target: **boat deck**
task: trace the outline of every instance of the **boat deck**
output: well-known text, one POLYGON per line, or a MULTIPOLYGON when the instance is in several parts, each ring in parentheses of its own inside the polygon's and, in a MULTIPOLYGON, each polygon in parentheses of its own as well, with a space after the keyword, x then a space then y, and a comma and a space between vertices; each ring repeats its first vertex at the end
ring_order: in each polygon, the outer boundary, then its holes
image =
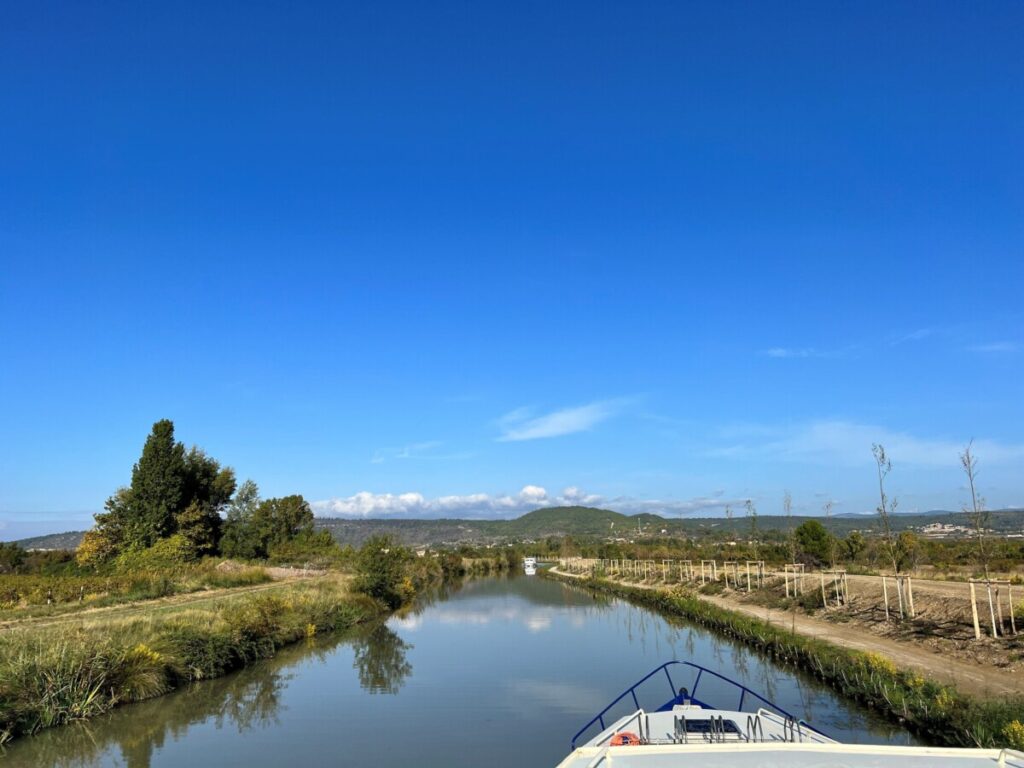
POLYGON ((950 768, 1024 768, 1024 753, 1012 751, 841 744, 801 722, 765 709, 753 713, 736 710, 717 710, 691 704, 673 706, 670 710, 653 712, 641 710, 619 719, 573 752, 560 764, 559 768, 741 768, 820 768, 841 766, 847 768, 924 768, 929 765, 950 768), (616 745, 628 733, 627 740, 640 743, 616 745))
POLYGON ((580 747, 565 759, 558 768, 713 768, 935 768, 1024 768, 1024 753, 995 750, 852 745, 835 743, 827 744, 734 743, 718 743, 626 746, 614 747, 580 747))

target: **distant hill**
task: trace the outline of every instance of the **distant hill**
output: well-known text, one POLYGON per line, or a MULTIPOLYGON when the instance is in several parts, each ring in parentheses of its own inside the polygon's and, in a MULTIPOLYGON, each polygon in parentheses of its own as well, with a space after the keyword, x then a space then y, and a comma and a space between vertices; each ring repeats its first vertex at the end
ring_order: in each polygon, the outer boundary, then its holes
POLYGON ((63 533, 51 534, 23 539, 16 542, 24 549, 49 550, 72 550, 77 549, 84 535, 85 531, 72 531, 63 533))
MULTIPOLYGON (((355 519, 317 518, 316 527, 329 531, 339 543, 359 546, 373 535, 386 534, 409 546, 487 544, 540 539, 567 535, 579 538, 634 538, 667 535, 699 537, 731 530, 741 537, 750 528, 747 520, 740 515, 730 522, 723 518, 667 518, 651 513, 628 515, 605 509, 573 506, 541 508, 511 520, 424 519, 355 519)), ((970 527, 969 517, 961 512, 933 511, 929 512, 900 514, 892 519, 893 530, 917 530, 935 523, 970 527)), ((833 516, 826 524, 837 536, 844 536, 855 530, 865 533, 879 532, 881 527, 877 515, 846 514, 833 516)), ((23 539, 17 543, 28 549, 76 549, 85 532, 77 531, 23 539)), ((990 527, 997 534, 1024 533, 1024 509, 991 511, 990 527)), ((758 529, 764 534, 780 532, 809 519, 825 520, 820 517, 794 516, 791 521, 782 516, 758 516, 758 529)))

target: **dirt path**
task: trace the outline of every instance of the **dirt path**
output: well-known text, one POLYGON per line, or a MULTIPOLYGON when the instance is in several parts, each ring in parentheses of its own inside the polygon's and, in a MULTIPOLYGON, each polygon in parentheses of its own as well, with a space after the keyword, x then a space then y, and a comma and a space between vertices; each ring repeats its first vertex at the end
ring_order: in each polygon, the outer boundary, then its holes
POLYGON ((295 576, 250 586, 209 589, 148 600, 131 602, 110 606, 83 609, 55 616, 44 616, 8 619, 0 622, 0 632, 29 628, 50 627, 65 624, 111 618, 118 618, 122 615, 143 611, 154 612, 188 606, 197 605, 228 598, 287 587, 304 578, 315 578, 323 574, 316 573, 305 577, 295 576))
MULTIPOLYGON (((953 684, 960 691, 982 697, 1003 696, 1024 692, 1024 675, 1009 673, 1005 670, 981 666, 942 655, 926 647, 881 637, 867 631, 798 614, 795 619, 795 629, 799 634, 820 638, 844 647, 862 651, 870 651, 882 654, 889 658, 900 668, 916 670, 926 676, 941 682, 953 684)), ((723 597, 698 594, 700 599, 726 609, 754 617, 785 628, 793 627, 793 614, 742 603, 723 597)), ((656 585, 626 584, 630 586, 659 590, 665 589, 656 585)), ((585 577, 554 570, 559 575, 575 578, 585 577)), ((944 586, 943 582, 932 582, 944 586)))

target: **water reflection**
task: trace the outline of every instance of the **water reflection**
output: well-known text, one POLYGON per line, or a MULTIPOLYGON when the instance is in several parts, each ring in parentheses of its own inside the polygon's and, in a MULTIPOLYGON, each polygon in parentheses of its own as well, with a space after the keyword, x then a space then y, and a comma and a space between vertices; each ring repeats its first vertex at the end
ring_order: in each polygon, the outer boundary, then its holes
POLYGON ((263 728, 276 725, 280 693, 288 678, 285 669, 286 660, 280 659, 276 665, 260 664, 236 674, 204 683, 191 685, 173 695, 132 706, 130 727, 125 728, 121 712, 91 720, 75 722, 63 728, 45 732, 34 738, 15 744, 4 763, 8 765, 49 765, 71 768, 99 764, 102 756, 113 765, 122 765, 128 768, 150 768, 153 754, 165 745, 166 740, 186 733, 191 725, 209 719, 218 730, 230 725, 239 734, 257 726, 263 728))
POLYGON ((191 727, 202 722, 218 732, 228 730, 240 735, 254 729, 273 729, 281 726, 282 692, 295 675, 290 669, 299 661, 323 664, 342 646, 351 647, 360 686, 370 694, 397 694, 413 670, 405 655, 413 647, 382 622, 346 633, 315 638, 301 645, 284 649, 278 656, 224 677, 190 685, 173 694, 121 709, 102 717, 73 723, 15 743, 8 749, 3 766, 54 766, 58 768, 80 768, 97 765, 151 768, 154 755, 170 741, 186 737, 191 727))
POLYGON ((354 653, 354 665, 358 671, 359 682, 362 688, 372 694, 397 694, 408 676, 412 673, 412 667, 406 659, 406 653, 412 646, 403 640, 385 624, 380 624, 366 635, 352 641, 354 653))
MULTIPOLYGON (((188 765, 244 765, 248 768, 311 764, 457 767, 487 765, 557 765, 577 729, 627 686, 659 664, 672 659, 691 660, 722 671, 846 742, 909 743, 908 734, 834 695, 815 680, 735 642, 679 620, 669 620, 620 600, 591 595, 584 589, 526 576, 512 579, 486 579, 446 588, 406 613, 348 635, 322 639, 285 650, 277 658, 223 678, 201 683, 167 696, 118 710, 106 717, 47 732, 12 744, 2 766, 159 768, 188 765)), ((732 706, 732 692, 711 689, 706 700, 732 706)), ((667 684, 660 678, 651 703, 659 704, 668 696, 667 684)))

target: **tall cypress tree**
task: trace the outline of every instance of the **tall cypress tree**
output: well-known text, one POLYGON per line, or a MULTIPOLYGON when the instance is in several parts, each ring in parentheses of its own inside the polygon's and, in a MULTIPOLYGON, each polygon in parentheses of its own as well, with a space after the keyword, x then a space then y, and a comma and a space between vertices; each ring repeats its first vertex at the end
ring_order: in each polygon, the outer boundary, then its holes
POLYGON ((133 467, 130 497, 131 511, 127 541, 128 545, 150 546, 160 538, 170 535, 176 529, 175 515, 181 509, 185 487, 185 454, 183 444, 175 442, 173 421, 165 419, 155 423, 145 443, 139 462, 133 467))

